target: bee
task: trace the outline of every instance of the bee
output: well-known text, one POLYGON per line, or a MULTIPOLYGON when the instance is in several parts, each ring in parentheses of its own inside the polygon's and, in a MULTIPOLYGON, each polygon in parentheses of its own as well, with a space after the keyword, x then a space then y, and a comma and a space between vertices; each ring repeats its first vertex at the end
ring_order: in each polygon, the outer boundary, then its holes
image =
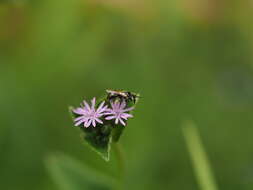
POLYGON ((109 101, 112 100, 117 99, 117 98, 121 100, 129 101, 133 101, 135 104, 136 102, 139 97, 139 95, 128 91, 124 91, 112 90, 106 90, 107 94, 107 98, 109 101))

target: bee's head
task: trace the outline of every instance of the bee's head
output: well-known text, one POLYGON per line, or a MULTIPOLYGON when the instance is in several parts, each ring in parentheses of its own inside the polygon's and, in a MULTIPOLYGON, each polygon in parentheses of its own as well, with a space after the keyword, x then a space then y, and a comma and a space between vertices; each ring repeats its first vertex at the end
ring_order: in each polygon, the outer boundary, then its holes
POLYGON ((126 92, 127 96, 129 99, 130 100, 134 102, 135 103, 137 102, 135 101, 139 98, 139 94, 137 94, 130 92, 126 92))

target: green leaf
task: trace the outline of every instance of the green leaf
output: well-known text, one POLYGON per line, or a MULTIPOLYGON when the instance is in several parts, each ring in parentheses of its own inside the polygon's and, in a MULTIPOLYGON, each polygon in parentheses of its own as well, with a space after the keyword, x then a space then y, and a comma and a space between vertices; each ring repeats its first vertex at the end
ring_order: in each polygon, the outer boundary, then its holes
POLYGON ((114 142, 118 142, 122 134, 124 129, 125 129, 125 126, 119 125, 115 125, 112 130, 112 141, 114 142))
POLYGON ((192 122, 188 121, 187 123, 186 121, 182 128, 187 147, 189 151, 192 163, 196 176, 198 182, 201 190, 218 190, 216 183, 210 164, 207 154, 205 150, 198 131, 196 126, 192 122))
POLYGON ((83 132, 82 137, 86 143, 92 149, 100 155, 107 161, 109 161, 110 157, 110 153, 112 138, 112 126, 108 125, 101 125, 103 126, 85 128, 81 128, 81 129, 83 132))
POLYGON ((66 156, 62 154, 56 154, 49 156, 46 160, 46 166, 50 174, 54 181, 59 187, 59 189, 64 190, 110 190, 114 189, 117 185, 116 181, 102 174, 91 169, 70 157, 66 156))

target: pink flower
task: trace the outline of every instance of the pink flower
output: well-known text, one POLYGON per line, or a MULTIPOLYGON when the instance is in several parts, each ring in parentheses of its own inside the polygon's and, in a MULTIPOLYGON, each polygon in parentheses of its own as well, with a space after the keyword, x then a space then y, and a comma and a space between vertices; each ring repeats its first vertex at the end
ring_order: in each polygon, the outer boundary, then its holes
POLYGON ((124 120, 128 120, 126 119, 130 118, 134 116, 128 113, 124 113, 127 112, 128 112, 134 109, 134 107, 132 107, 126 108, 126 104, 125 100, 120 101, 122 102, 114 101, 116 102, 110 102, 111 104, 111 108, 107 109, 104 115, 108 115, 109 116, 105 117, 106 120, 110 120, 115 119, 115 124, 118 124, 119 121, 124 126, 126 125, 124 121, 124 120))
POLYGON ((107 104, 105 107, 104 104, 105 102, 100 103, 99 107, 96 109, 95 107, 96 101, 95 97, 94 97, 91 102, 91 107, 84 99, 83 104, 84 102, 84 106, 79 107, 75 109, 73 109, 73 112, 79 115, 81 115, 80 116, 74 119, 75 125, 76 126, 78 126, 83 123, 84 127, 89 127, 92 123, 93 127, 96 127, 96 123, 104 124, 103 123, 103 121, 99 118, 101 117, 105 114, 104 113, 107 109, 107 104))

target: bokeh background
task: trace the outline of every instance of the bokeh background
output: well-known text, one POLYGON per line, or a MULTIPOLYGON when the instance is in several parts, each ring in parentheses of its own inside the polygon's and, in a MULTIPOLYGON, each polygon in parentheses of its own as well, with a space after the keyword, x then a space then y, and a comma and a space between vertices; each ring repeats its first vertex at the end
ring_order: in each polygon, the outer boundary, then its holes
POLYGON ((114 159, 108 163, 104 161, 95 153, 82 144, 78 130, 74 129, 68 110, 69 105, 77 106, 84 98, 88 99, 105 94, 105 89, 122 89, 138 92, 142 95, 135 112, 135 118, 131 119, 121 139, 126 165, 125 179, 121 188, 136 190, 170 189, 191 190, 199 189, 182 132, 182 124, 186 120, 191 120, 196 124, 209 159, 219 189, 238 190, 246 190, 253 189, 253 62, 253 27, 252 20, 253 1, 219 0, 173 0, 169 1, 155 0, 46 0, 42 1, 22 0, 0 0, 0 189, 9 190, 46 190, 62 189, 51 176, 47 168, 48 158, 57 153, 67 155, 97 171, 112 177, 117 176, 117 167, 114 159))

